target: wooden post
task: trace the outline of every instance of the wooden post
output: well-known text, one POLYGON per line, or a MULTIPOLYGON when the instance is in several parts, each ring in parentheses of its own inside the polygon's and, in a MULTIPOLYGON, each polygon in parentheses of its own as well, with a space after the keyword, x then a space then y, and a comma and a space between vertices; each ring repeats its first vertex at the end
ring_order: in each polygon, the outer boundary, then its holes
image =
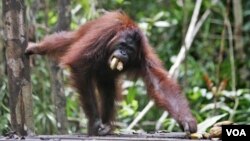
POLYGON ((34 130, 33 124, 32 111, 33 113, 32 104, 32 99, 31 88, 30 75, 29 60, 28 56, 24 56, 24 51, 27 45, 26 21, 25 16, 25 7, 24 0, 2 0, 3 8, 3 17, 6 52, 5 51, 7 64, 8 82, 9 98, 10 112, 11 124, 12 130, 16 131, 18 135, 23 135, 32 134, 34 130))

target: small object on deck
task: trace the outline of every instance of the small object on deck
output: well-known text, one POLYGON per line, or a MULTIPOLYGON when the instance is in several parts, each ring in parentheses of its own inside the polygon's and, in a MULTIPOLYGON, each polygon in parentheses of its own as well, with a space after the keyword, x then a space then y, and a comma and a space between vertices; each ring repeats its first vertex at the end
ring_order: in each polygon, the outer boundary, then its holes
POLYGON ((220 122, 219 122, 213 125, 215 127, 221 127, 223 125, 232 125, 234 123, 231 121, 222 121, 220 122))
POLYGON ((190 138, 193 139, 202 139, 203 138, 203 134, 199 133, 192 133, 191 135, 190 133, 190 138))
POLYGON ((213 125, 213 126, 210 130, 210 137, 213 138, 219 138, 220 139, 222 135, 222 125, 233 125, 233 122, 231 121, 223 121, 219 122, 213 125))
POLYGON ((222 132, 222 127, 212 127, 210 130, 210 134, 211 138, 221 138, 222 132))
POLYGON ((211 137, 212 136, 208 133, 206 132, 202 134, 204 139, 210 139, 211 137))

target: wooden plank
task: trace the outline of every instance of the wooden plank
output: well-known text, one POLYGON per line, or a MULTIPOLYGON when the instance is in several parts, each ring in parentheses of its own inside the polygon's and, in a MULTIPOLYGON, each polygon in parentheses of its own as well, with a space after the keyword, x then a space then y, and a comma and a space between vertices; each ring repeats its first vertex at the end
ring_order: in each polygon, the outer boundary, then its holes
MULTIPOLYGON (((97 136, 77 135, 48 135, 28 136, 26 137, 22 140, 29 141, 71 141, 90 140, 102 141, 107 140, 114 141, 118 141, 122 140, 127 141, 139 141, 137 140, 144 141, 190 141, 190 139, 186 138, 186 137, 185 133, 180 133, 176 132, 178 133, 155 133, 151 134, 145 133, 132 133, 124 134, 126 133, 107 135, 109 136, 97 136)), ((6 137, 0 137, 0 141, 7 140, 17 140, 21 138, 9 139, 6 137)), ((199 140, 202 141, 208 141, 206 140, 199 140)))

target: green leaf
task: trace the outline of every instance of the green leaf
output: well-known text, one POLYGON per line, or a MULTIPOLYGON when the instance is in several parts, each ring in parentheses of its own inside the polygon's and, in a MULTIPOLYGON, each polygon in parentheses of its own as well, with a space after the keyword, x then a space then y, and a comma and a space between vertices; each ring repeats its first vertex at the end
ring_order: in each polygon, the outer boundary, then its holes
POLYGON ((213 125, 219 120, 226 116, 227 114, 226 113, 224 114, 215 116, 207 119, 199 124, 198 125, 198 132, 204 132, 210 127, 213 125))

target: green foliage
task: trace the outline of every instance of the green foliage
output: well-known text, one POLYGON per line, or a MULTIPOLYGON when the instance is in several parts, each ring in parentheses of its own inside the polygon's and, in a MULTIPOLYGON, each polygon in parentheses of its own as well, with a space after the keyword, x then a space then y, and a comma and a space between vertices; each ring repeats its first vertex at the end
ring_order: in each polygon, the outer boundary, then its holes
POLYGON ((6 89, 7 91, 7 79, 5 78, 1 79, 0 84, 0 110, 1 108, 0 113, 0 124, 3 126, 0 126, 0 130, 2 133, 6 133, 9 129, 10 124, 9 123, 10 116, 9 112, 8 103, 8 95, 6 89))
POLYGON ((216 103, 213 100, 214 97, 212 93, 206 89, 197 87, 193 88, 195 89, 189 91, 188 93, 188 97, 190 101, 194 101, 196 102, 191 104, 191 108, 193 109, 193 113, 196 117, 199 122, 203 122, 206 118, 215 116, 216 115, 221 115, 227 113, 227 115, 222 119, 226 120, 228 119, 230 115, 233 111, 233 106, 234 108, 235 101, 234 101, 236 97, 239 98, 239 101, 240 105, 237 110, 234 118, 234 122, 238 123, 245 124, 249 123, 249 119, 248 114, 249 116, 250 112, 247 107, 249 107, 250 105, 250 90, 248 89, 238 89, 236 93, 237 95, 235 96, 233 92, 224 90, 220 94, 216 103))

